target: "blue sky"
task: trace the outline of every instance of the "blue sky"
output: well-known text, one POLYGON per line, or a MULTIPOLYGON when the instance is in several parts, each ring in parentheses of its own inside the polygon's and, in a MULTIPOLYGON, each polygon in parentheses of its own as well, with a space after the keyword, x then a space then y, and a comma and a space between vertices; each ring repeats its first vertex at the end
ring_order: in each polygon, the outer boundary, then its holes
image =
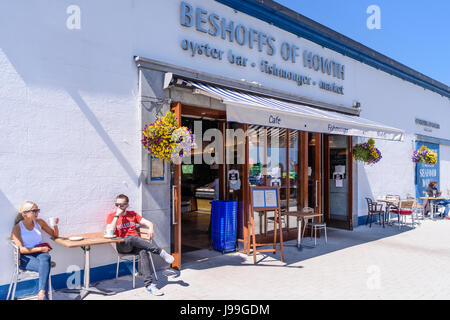
POLYGON ((446 85, 450 85, 450 0, 346 0, 342 1, 330 0, 274 0, 277 2, 344 35, 373 49, 446 85), (370 5, 377 5, 381 12, 381 29, 368 30, 366 22, 370 15, 365 12, 370 5))

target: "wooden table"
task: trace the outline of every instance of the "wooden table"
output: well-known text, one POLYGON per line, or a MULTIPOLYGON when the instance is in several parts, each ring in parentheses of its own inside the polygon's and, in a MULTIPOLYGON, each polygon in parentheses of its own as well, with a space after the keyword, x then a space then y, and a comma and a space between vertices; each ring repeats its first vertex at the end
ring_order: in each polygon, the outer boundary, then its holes
POLYGON ((82 300, 90 293, 100 294, 105 295, 111 295, 116 293, 114 292, 102 290, 90 285, 90 246, 97 245, 115 243, 124 241, 124 238, 112 238, 114 239, 105 238, 103 232, 97 232, 95 233, 90 233, 67 236, 61 236, 57 238, 52 239, 57 243, 67 248, 76 248, 78 247, 82 249, 84 253, 85 262, 84 273, 84 281, 83 286, 79 289, 69 289, 63 291, 70 292, 74 292, 79 293, 79 299, 82 300), (76 241, 69 240, 70 237, 74 237, 79 236, 84 238, 82 240, 76 241))
MULTIPOLYGON (((403 201, 399 199, 388 199, 382 198, 378 198, 377 197, 376 202, 384 202, 390 204, 388 203, 392 203, 394 204, 398 202, 403 201)), ((406 200, 402 200, 404 201, 406 201, 406 200)))
POLYGON ((293 216, 297 217, 297 246, 298 250, 302 250, 302 246, 301 241, 303 237, 304 233, 306 229, 306 224, 305 220, 307 221, 316 217, 320 217, 323 215, 319 213, 307 213, 300 211, 294 211, 292 212, 283 212, 280 214, 287 216, 287 220, 289 216, 293 216), (302 221, 304 226, 303 228, 303 232, 301 231, 302 227, 302 221))

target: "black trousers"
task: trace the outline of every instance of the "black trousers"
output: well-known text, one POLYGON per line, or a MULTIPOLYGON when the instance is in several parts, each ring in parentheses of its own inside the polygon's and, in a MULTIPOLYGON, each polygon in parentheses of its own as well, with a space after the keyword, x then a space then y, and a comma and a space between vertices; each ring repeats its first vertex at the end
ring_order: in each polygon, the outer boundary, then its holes
POLYGON ((139 261, 139 265, 138 269, 144 278, 144 282, 145 286, 149 286, 153 281, 151 269, 151 264, 149 256, 151 253, 160 255, 162 249, 149 241, 136 236, 128 236, 124 242, 117 243, 117 249, 119 253, 124 254, 137 254, 140 256, 139 261))

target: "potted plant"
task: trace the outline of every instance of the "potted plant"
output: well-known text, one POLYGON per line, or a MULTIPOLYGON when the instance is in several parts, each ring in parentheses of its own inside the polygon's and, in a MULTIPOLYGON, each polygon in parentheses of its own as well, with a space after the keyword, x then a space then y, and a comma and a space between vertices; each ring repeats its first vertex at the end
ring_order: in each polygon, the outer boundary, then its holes
POLYGON ((374 146, 375 142, 375 140, 371 138, 367 141, 368 142, 358 144, 354 146, 353 151, 353 157, 356 161, 360 161, 363 162, 367 164, 374 164, 380 161, 382 157, 380 150, 378 149, 374 146))
POLYGON ((435 165, 437 162, 437 154, 429 149, 429 148, 423 145, 419 148, 419 149, 414 151, 412 155, 412 161, 415 163, 422 163, 430 165, 435 165))
POLYGON ((169 111, 163 116, 159 116, 156 121, 144 127, 142 139, 141 141, 144 148, 151 153, 152 157, 172 162, 177 164, 181 163, 182 158, 189 156, 192 146, 192 134, 187 127, 177 127, 177 120, 174 113, 169 111))

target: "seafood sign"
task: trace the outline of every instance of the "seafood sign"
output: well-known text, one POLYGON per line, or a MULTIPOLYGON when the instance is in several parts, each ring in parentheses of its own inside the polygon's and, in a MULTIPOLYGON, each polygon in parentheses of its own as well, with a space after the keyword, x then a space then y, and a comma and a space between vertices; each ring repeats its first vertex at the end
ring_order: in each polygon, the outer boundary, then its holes
POLYGON ((416 141, 416 149, 419 149, 423 144, 432 151, 437 154, 437 162, 435 165, 431 165, 422 163, 416 163, 416 193, 416 197, 420 199, 420 197, 426 196, 426 191, 428 184, 432 181, 438 181, 438 190, 440 187, 440 175, 439 160, 440 156, 439 154, 440 148, 440 144, 429 143, 420 141, 416 141))

